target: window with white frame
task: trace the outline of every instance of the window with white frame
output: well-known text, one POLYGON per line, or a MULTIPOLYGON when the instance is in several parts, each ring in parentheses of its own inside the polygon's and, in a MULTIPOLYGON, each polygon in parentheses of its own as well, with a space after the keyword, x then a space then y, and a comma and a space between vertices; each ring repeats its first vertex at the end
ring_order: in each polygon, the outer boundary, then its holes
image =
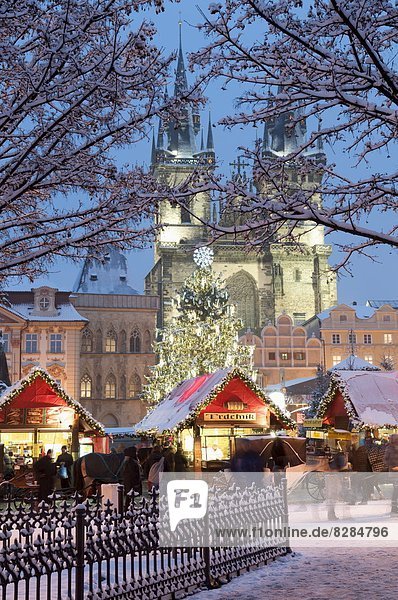
POLYGON ((25 352, 28 353, 37 353, 38 351, 38 335, 36 334, 26 334, 25 337, 25 352))
POLYGON ((351 344, 356 344, 357 338, 355 333, 349 333, 348 336, 348 342, 351 344))
POLYGON ((340 344, 341 342, 341 338, 340 334, 339 334, 335 333, 337 334, 332 334, 332 344, 340 344))
POLYGON ((50 350, 49 348, 50 353, 61 353, 62 351, 62 334, 58 333, 54 334, 50 334, 50 350))
POLYGON ((9 352, 10 351, 9 338, 9 334, 7 333, 3 333, 2 336, 3 348, 5 353, 9 352))
POLYGON ((80 396, 83 398, 91 398, 92 394, 92 381, 90 377, 87 374, 82 377, 80 384, 80 396))
POLYGON ((333 363, 333 366, 335 366, 341 362, 341 355, 333 355, 332 359, 333 363))
POLYGON ((390 333, 385 333, 384 336, 384 343, 387 344, 392 344, 392 334, 390 333))
POLYGON ((365 355, 364 358, 365 361, 371 364, 373 364, 373 356, 371 355, 365 355))
POLYGON ((364 334, 363 339, 364 337, 364 344, 372 344, 372 335, 370 334, 364 334))

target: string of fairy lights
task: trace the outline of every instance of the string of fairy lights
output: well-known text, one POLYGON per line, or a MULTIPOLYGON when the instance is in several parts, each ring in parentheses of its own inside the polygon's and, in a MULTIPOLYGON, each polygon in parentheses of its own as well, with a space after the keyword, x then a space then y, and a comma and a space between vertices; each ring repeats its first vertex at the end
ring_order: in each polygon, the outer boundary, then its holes
POLYGON ((45 369, 38 367, 34 367, 26 376, 13 386, 1 397, 0 404, 0 409, 3 409, 9 405, 20 393, 34 382, 39 377, 46 382, 49 387, 63 400, 65 401, 66 405, 74 410, 81 418, 85 420, 88 426, 94 430, 101 436, 105 436, 105 432, 102 424, 96 420, 94 418, 89 411, 82 406, 78 401, 71 398, 65 391, 50 375, 45 369))
MULTIPOLYGON (((238 378, 244 382, 269 408, 276 417, 280 423, 288 429, 294 429, 296 426, 295 422, 292 420, 277 407, 255 383, 246 373, 239 369, 230 369, 221 382, 214 387, 211 391, 200 403, 193 407, 188 416, 172 429, 160 429, 159 427, 148 430, 143 429, 141 430, 135 429, 134 434, 140 436, 148 436, 160 434, 165 436, 170 435, 174 435, 179 431, 193 426, 200 412, 208 406, 225 388, 232 379, 238 378)), ((150 416, 156 410, 155 406, 142 422, 144 426, 146 418, 150 416)), ((167 397, 164 401, 167 402, 167 397)))

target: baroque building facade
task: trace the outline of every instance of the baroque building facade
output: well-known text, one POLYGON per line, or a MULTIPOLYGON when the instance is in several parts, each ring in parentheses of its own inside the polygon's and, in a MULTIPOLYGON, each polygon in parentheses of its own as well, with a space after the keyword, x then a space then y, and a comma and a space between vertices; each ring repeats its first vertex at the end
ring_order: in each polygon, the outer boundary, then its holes
POLYGON ((159 302, 157 297, 142 295, 128 285, 126 258, 116 250, 111 250, 103 263, 96 261, 86 260, 75 286, 72 301, 78 312, 86 318, 88 323, 81 333, 79 342, 80 364, 80 374, 79 397, 82 404, 101 422, 107 427, 131 426, 141 420, 147 411, 139 397, 150 367, 156 362, 152 348, 159 302))
POLYGON ((46 285, 26 291, 3 291, 0 307, 0 325, 11 383, 13 384, 26 375, 34 367, 39 366, 45 369, 65 390, 73 398, 79 398, 80 382, 80 334, 88 320, 76 310, 71 302, 70 292, 62 292, 46 285))
MULTIPOLYGON (((300 324, 313 315, 336 303, 336 279, 329 266, 328 260, 332 250, 330 245, 325 244, 323 228, 303 225, 303 235, 299 246, 281 242, 265 244, 260 252, 249 252, 241 240, 223 238, 213 244, 214 256, 213 269, 225 278, 232 303, 247 329, 259 334, 267 323, 275 324, 278 316, 284 313, 290 316, 294 324, 300 324)), ((162 226, 154 245, 154 266, 146 277, 145 290, 148 295, 160 295, 160 327, 175 314, 175 297, 183 282, 194 271, 193 252, 195 248, 208 242, 209 236, 203 223, 218 217, 210 196, 202 192, 191 198, 188 209, 165 202, 160 207, 158 219, 162 226)), ((214 166, 216 161, 210 117, 205 143, 202 130, 201 143, 196 144, 200 128, 200 117, 193 109, 185 108, 179 122, 160 123, 157 137, 152 146, 152 171, 158 179, 171 185, 180 183, 192 174, 199 165, 214 166)), ((289 154, 302 141, 305 134, 305 123, 300 119, 292 130, 290 115, 283 115, 273 123, 265 126, 262 152, 269 157, 289 154)), ((186 92, 188 86, 183 54, 180 41, 174 94, 186 92)), ((292 184, 309 188, 320 174, 314 172, 298 182, 298 174, 291 167, 289 178, 292 184)), ((325 159, 321 146, 312 152, 321 164, 325 159)), ((260 181, 255 184, 259 194, 268 193, 260 181)), ((238 160, 236 177, 242 177, 242 164, 238 160)))
POLYGON ((389 370, 395 370, 398 365, 398 312, 389 304, 381 304, 378 308, 370 306, 360 306, 355 303, 351 305, 341 304, 316 315, 307 321, 304 325, 308 335, 317 337, 321 341, 323 348, 323 363, 327 370, 354 355, 375 366, 389 370))

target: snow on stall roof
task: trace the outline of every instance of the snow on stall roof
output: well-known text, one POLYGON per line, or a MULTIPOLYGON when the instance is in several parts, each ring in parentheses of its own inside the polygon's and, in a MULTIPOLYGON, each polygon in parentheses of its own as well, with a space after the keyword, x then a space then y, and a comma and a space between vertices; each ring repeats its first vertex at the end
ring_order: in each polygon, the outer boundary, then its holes
MULTIPOLYGON (((171 391, 169 395, 162 401, 138 423, 133 428, 133 432, 152 431, 160 432, 171 430, 177 427, 189 418, 194 411, 208 399, 213 390, 223 382, 229 374, 233 372, 239 378, 239 370, 234 368, 226 368, 213 373, 200 376, 184 381, 171 391)), ((278 411, 277 407, 268 399, 268 404, 272 410, 278 411)), ((258 392, 261 398, 265 393, 258 387, 258 392)))
POLYGON ((164 431, 173 429, 186 420, 199 404, 201 404, 212 391, 218 385, 222 382, 231 370, 229 367, 212 373, 186 380, 173 389, 171 393, 138 423, 133 427, 134 431, 148 431, 155 430, 160 433, 164 431))
POLYGON ((345 384, 346 392, 359 418, 363 423, 376 426, 389 425, 398 425, 398 372, 346 371, 340 371, 332 376, 345 384))
POLYGON ((339 371, 381 371, 381 368, 366 361, 357 356, 352 354, 342 361, 329 369, 330 372, 339 371))

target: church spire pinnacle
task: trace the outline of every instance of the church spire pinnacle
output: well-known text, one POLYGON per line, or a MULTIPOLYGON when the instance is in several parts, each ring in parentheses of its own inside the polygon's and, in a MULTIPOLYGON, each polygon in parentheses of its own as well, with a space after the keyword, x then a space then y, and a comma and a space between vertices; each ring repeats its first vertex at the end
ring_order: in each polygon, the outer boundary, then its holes
POLYGON ((177 64, 175 84, 174 93, 176 96, 180 93, 188 89, 187 76, 185 67, 183 51, 182 46, 182 22, 180 17, 178 25, 179 25, 179 41, 178 60, 177 64))
POLYGON ((214 145, 212 128, 211 115, 209 111, 208 131, 207 140, 207 151, 214 151, 214 145))

